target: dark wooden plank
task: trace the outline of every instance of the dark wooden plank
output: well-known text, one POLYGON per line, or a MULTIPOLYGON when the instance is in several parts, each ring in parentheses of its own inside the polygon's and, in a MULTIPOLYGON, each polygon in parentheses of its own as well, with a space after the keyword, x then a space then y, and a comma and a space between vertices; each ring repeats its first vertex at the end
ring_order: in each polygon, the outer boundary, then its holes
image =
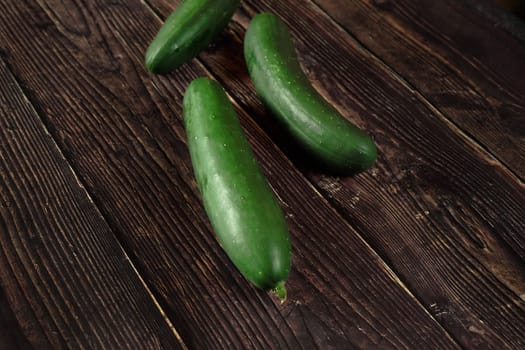
POLYGON ((315 2, 329 14, 354 37, 400 75, 458 127, 492 153, 521 178, 525 179, 525 81, 525 44, 469 8, 461 1, 356 1, 349 3, 343 0, 316 0, 315 2))
MULTIPOLYGON (((500 8, 504 10, 506 12, 513 14, 517 19, 522 18, 520 19, 525 19, 525 3, 521 0, 496 0, 492 2, 492 3, 496 5, 500 8)), ((479 2, 484 3, 484 4, 489 2, 486 0, 482 0, 479 2)))
POLYGON ((116 239, 63 157, 38 116, 1 60, 0 63, 0 280, 12 310, 27 340, 37 349, 58 348, 155 348, 178 349, 183 348, 177 335, 165 318, 116 239))
MULTIPOLYGON (((492 0, 463 0, 464 3, 472 10, 476 11, 490 22, 496 27, 502 28, 522 42, 525 43, 525 12, 519 17, 519 11, 517 12, 511 9, 501 5, 492 0)), ((521 2, 522 6, 522 11, 525 11, 525 3, 520 0, 516 0, 517 3, 521 2)))
MULTIPOLYGON (((240 103, 280 144, 316 185, 350 222, 358 225, 359 231, 399 273, 410 288, 434 316, 467 348, 520 348, 524 341, 525 321, 524 317, 525 279, 523 240, 525 209, 524 187, 507 170, 453 130, 423 101, 381 63, 335 27, 327 17, 306 1, 280 2, 243 1, 248 17, 238 13, 227 34, 222 37, 214 50, 202 54, 200 58, 240 103), (351 178, 333 178, 324 175, 289 150, 289 146, 255 95, 243 64, 241 38, 250 16, 261 11, 272 11, 284 18, 293 30, 304 65, 315 86, 357 123, 373 133, 381 152, 377 166, 370 173, 351 178)), ((165 16, 162 9, 168 8, 165 1, 149 1, 165 16)))
POLYGON ((182 92, 192 78, 207 74, 197 62, 185 66, 169 78, 148 75, 143 68, 143 52, 162 22, 141 2, 132 0, 123 2, 90 1, 78 6, 74 2, 43 0, 0 5, 2 22, 0 37, 14 70, 41 106, 47 122, 101 209, 132 254, 134 260, 190 348, 323 348, 458 348, 453 340, 413 297, 349 224, 337 214, 243 111, 238 110, 248 136, 261 163, 287 214, 293 238, 294 267, 289 284, 289 299, 284 305, 252 287, 237 273, 215 240, 203 210, 192 173, 180 113, 182 92))
POLYGON ((2 288, 0 288, 0 344, 3 349, 16 350, 28 350, 32 348, 22 331, 18 323, 11 307, 2 288))

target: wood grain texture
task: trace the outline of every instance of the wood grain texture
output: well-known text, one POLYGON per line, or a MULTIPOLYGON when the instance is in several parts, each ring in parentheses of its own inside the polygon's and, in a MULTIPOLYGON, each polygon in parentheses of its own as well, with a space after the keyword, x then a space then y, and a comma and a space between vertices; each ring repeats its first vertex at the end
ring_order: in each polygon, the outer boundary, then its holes
POLYGON ((347 31, 402 77, 453 123, 502 161, 524 181, 525 177, 525 79, 525 45, 502 29, 498 28, 460 1, 372 1, 364 0, 349 2, 342 0, 316 0, 314 1, 347 31))
MULTIPOLYGON (((438 116, 433 109, 381 63, 343 32, 337 29, 327 17, 306 1, 278 2, 244 1, 245 14, 238 12, 227 33, 218 40, 215 49, 199 55, 202 61, 232 93, 241 106, 265 129, 348 221, 359 226, 358 230, 380 253, 427 308, 465 348, 513 349, 522 347, 524 340, 525 276, 523 241, 525 206, 524 188, 507 170, 465 139, 438 116), (374 135, 381 153, 377 166, 370 173, 351 178, 336 178, 323 175, 297 153, 290 151, 290 144, 254 93, 243 62, 241 39, 250 17, 260 11, 269 11, 279 14, 293 30, 302 62, 314 85, 346 115, 374 135)), ((149 1, 164 15, 165 1, 149 1)))
POLYGON ((15 344, 25 349, 29 343, 36 349, 81 348, 176 349, 182 348, 179 338, 162 315, 113 234, 89 198, 32 107, 4 64, 0 62, 0 281, 11 309, 26 339, 15 344))
POLYGON ((92 1, 81 4, 71 1, 26 1, 0 5, 0 38, 10 63, 42 110, 46 122, 112 227, 132 256, 138 267, 190 348, 214 349, 219 348, 320 348, 325 349, 358 348, 413 348, 452 349, 458 346, 416 300, 385 264, 292 165, 246 113, 239 109, 240 116, 254 150, 285 210, 293 236, 294 266, 289 283, 289 299, 284 305, 252 287, 238 274, 215 240, 202 206, 193 176, 180 115, 182 93, 192 78, 208 74, 195 60, 167 78, 148 75, 143 68, 143 52, 162 22, 141 1, 92 1))

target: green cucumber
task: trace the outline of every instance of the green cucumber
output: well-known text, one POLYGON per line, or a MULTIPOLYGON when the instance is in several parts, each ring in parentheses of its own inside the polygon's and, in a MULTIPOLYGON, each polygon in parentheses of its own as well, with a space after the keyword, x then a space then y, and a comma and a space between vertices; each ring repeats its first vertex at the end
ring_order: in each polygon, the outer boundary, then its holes
POLYGON ((175 69, 195 57, 203 50, 224 30, 240 3, 240 0, 183 0, 173 13, 169 16, 148 48, 145 57, 146 68, 153 73, 165 74, 175 69))
POLYGON ((183 99, 184 122, 193 169, 206 211, 218 240, 224 250, 241 273, 256 286, 265 290, 273 290, 282 301, 286 296, 285 282, 288 277, 291 265, 291 247, 287 225, 281 208, 275 196, 266 180, 246 139, 235 111, 224 91, 218 83, 207 78, 198 78, 189 85, 183 99))
POLYGON ((354 174, 368 169, 374 164, 377 154, 376 146, 368 135, 347 120, 315 90, 302 70, 295 50, 290 32, 284 23, 275 15, 268 13, 257 14, 251 21, 244 38, 244 54, 249 73, 257 92, 265 104, 285 128, 311 156, 335 171, 347 174, 354 174))

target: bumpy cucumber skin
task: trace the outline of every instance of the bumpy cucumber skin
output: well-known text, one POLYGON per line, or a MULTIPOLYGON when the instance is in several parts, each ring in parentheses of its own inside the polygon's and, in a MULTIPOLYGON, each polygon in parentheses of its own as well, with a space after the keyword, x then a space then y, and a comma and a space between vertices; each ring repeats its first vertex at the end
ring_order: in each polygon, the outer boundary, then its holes
POLYGON ((158 74, 165 74, 179 67, 198 55, 202 51, 224 30, 240 3, 240 0, 184 0, 167 19, 148 48, 145 57, 145 64, 148 71, 158 74))
POLYGON ((198 78, 189 85, 183 100, 184 121, 190 154, 197 183, 203 199, 204 206, 216 235, 222 247, 241 273, 256 286, 265 290, 274 290, 281 299, 285 297, 284 284, 288 277, 291 265, 291 248, 288 229, 282 210, 266 180, 246 139, 237 116, 225 93, 219 84, 207 78, 198 78))
POLYGON ((262 13, 255 16, 251 21, 244 38, 244 51, 246 63, 257 92, 263 101, 286 129, 299 143, 306 150, 318 160, 335 171, 347 174, 355 174, 369 169, 375 162, 377 155, 377 149, 371 138, 364 132, 349 122, 313 88, 300 66, 289 30, 279 18, 269 13, 262 13))

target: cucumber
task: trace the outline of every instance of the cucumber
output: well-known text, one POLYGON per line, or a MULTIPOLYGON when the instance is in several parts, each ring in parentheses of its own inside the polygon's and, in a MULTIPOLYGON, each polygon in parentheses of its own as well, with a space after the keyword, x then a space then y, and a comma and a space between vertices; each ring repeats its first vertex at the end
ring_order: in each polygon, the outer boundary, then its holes
POLYGON ((190 83, 183 100, 184 123, 188 141, 188 146, 196 180, 203 200, 204 206, 218 240, 229 257, 241 273, 256 286, 265 290, 273 290, 282 301, 287 297, 285 285, 291 266, 291 247, 287 225, 281 208, 258 164, 248 142, 245 137, 234 109, 220 85, 216 82, 207 78, 198 78, 190 83))
POLYGON ((286 130, 309 155, 332 170, 345 174, 354 174, 367 170, 374 164, 377 154, 376 146, 368 135, 347 120, 315 90, 302 70, 295 51, 291 35, 285 24, 275 15, 268 13, 257 14, 251 21, 244 38, 244 54, 249 73, 257 92, 265 104, 276 117, 286 130))
POLYGON ((211 43, 218 34, 224 30, 240 3, 240 0, 183 0, 173 13, 169 16, 148 48, 145 57, 146 68, 151 72, 158 74, 165 74, 175 69, 195 57, 211 43))

